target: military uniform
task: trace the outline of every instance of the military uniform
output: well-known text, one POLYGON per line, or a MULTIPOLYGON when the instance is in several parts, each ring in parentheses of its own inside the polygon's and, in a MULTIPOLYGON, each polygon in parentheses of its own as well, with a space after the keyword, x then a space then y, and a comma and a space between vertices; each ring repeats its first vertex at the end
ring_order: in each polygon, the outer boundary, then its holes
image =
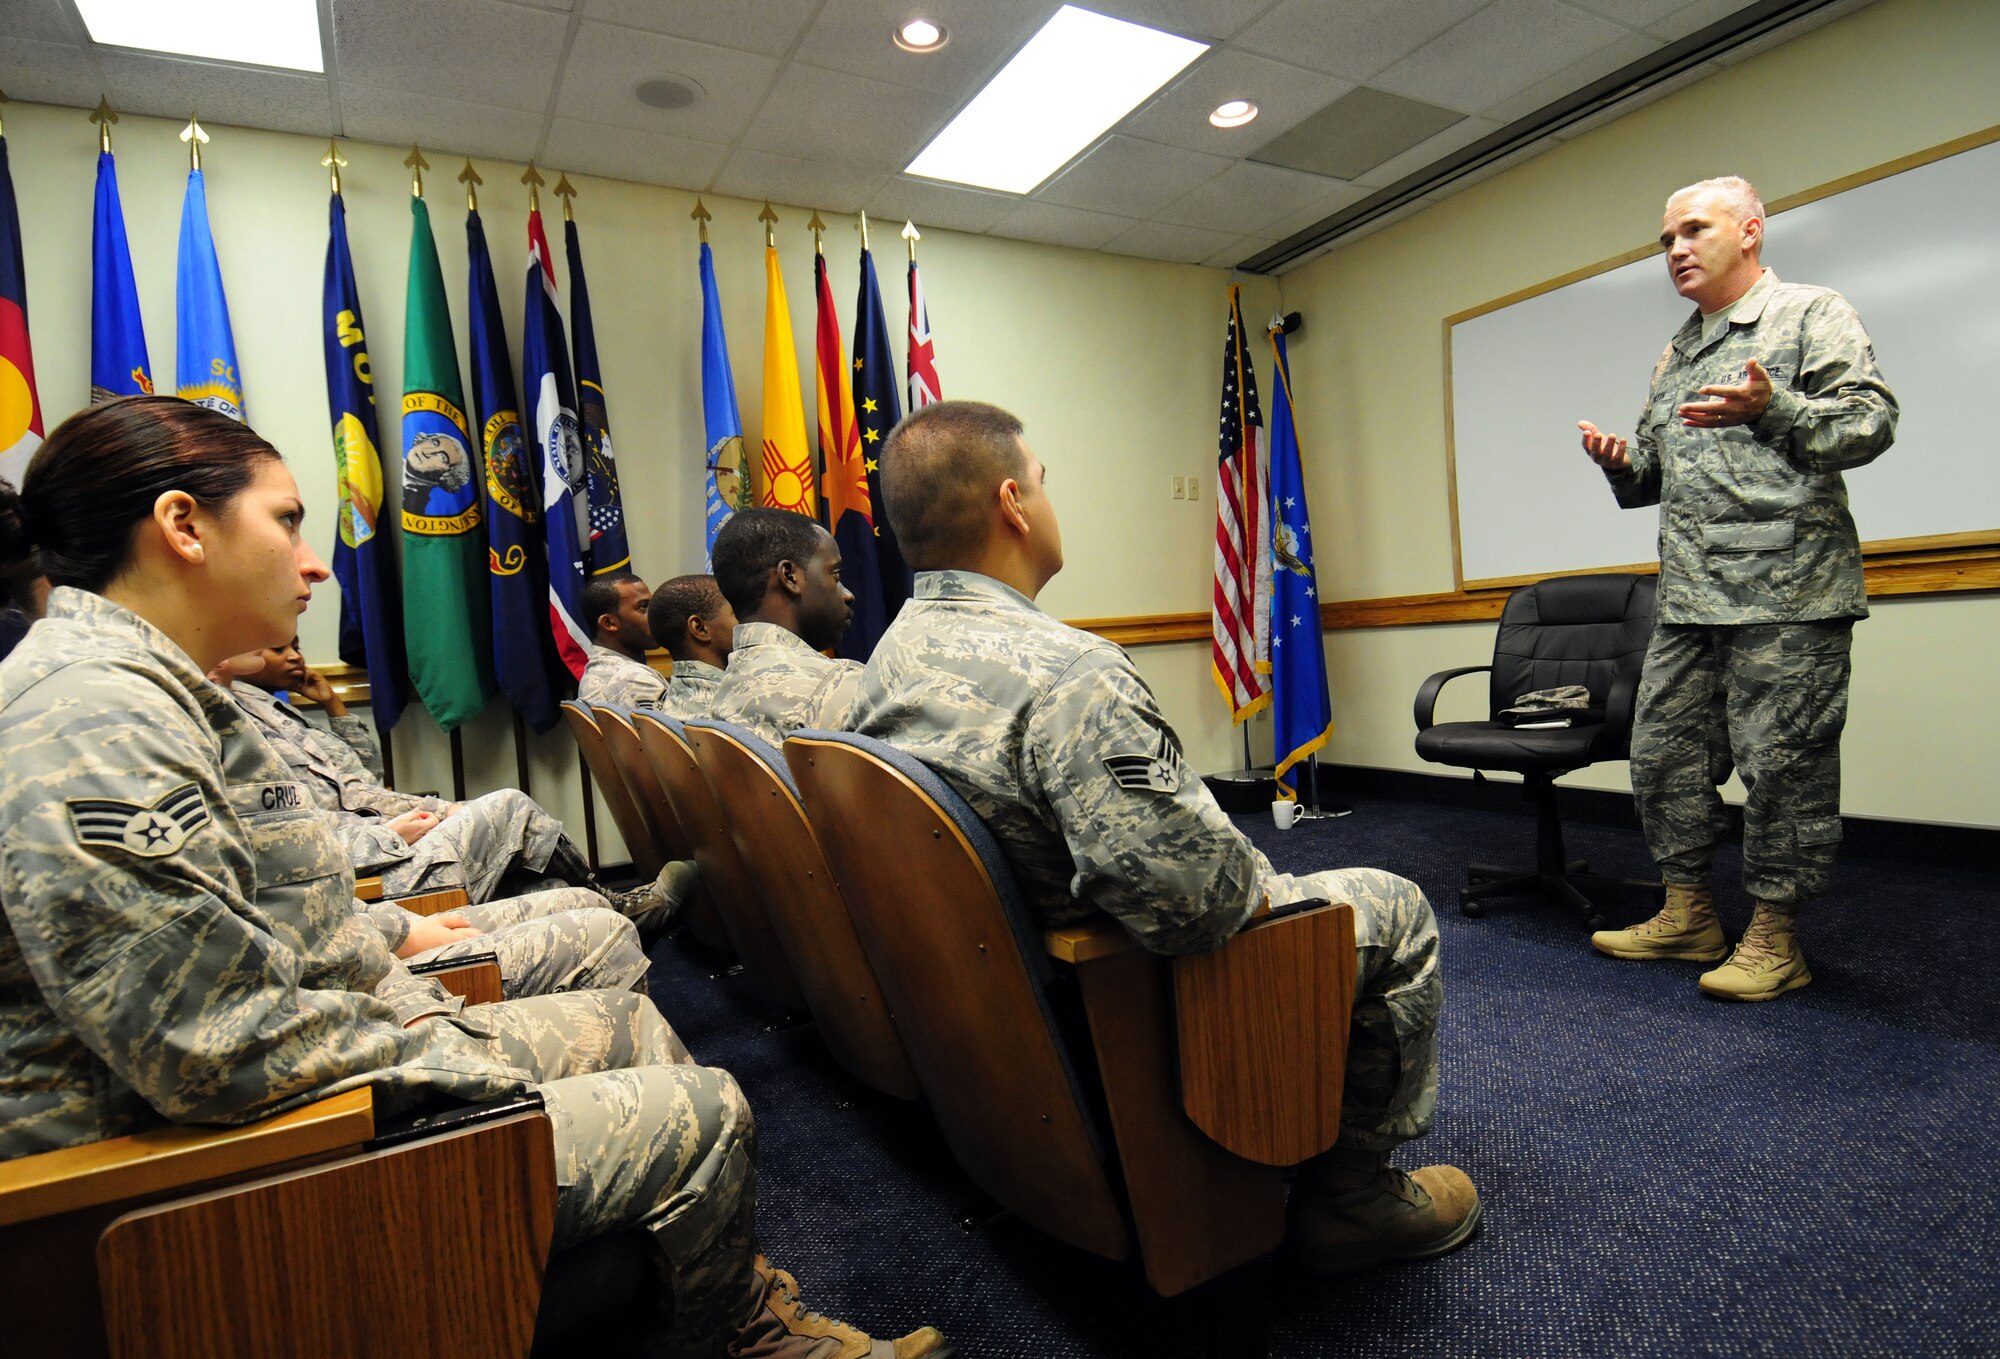
POLYGON ((1233 825, 1182 756, 1179 741, 1129 657, 1114 644, 1051 619, 1020 592, 970 571, 918 573, 915 593, 882 637, 866 667, 850 729, 890 742, 931 766, 968 800, 1001 842, 1026 894, 1046 925, 1108 913, 1154 952, 1185 953, 1215 948, 1238 932, 1261 905, 1318 897, 1354 904, 1357 939, 1357 985, 1343 1105, 1342 1146, 1383 1152, 1428 1130, 1437 1098, 1435 1031, 1442 1000, 1436 929, 1430 906, 1415 883, 1375 869, 1343 869, 1296 877, 1279 873, 1233 825))
POLYGON ((659 704, 661 710, 681 721, 710 717, 715 692, 727 672, 698 659, 675 660, 672 676, 666 694, 659 704))
POLYGON ((777 746, 795 729, 846 730, 863 671, 859 662, 824 657, 793 632, 775 623, 751 622, 736 626, 728 668, 715 689, 707 716, 745 726, 777 746))
POLYGON ((1775 906, 1793 906, 1828 890, 1839 833, 1839 740, 1846 716, 1851 623, 1867 613, 1860 546, 1841 473, 1877 458, 1893 441, 1898 405, 1878 372, 1868 337, 1851 305, 1831 290, 1782 282, 1768 269, 1731 309, 1728 324, 1704 344, 1699 312, 1675 334, 1656 368, 1626 469, 1606 474, 1623 507, 1660 505, 1658 621, 1638 691, 1631 755, 1634 793, 1650 847, 1668 883, 1706 884, 1726 817, 1716 787, 1734 765, 1746 784, 1744 886, 1754 898, 1775 906), (1741 384, 1752 357, 1768 372, 1774 390, 1767 411, 1752 425, 1695 428, 1684 425, 1676 412, 1705 386, 1741 384))
POLYGON ((593 644, 589 650, 586 668, 579 680, 578 698, 589 705, 606 704, 636 709, 657 708, 668 689, 667 679, 651 665, 633 660, 623 653, 608 647, 593 644))
POLYGON ((557 1245, 568 1245, 623 1225, 646 1227, 676 1304, 677 1353, 714 1355, 752 1301, 753 1130, 740 1090, 726 1072, 697 1067, 648 1000, 631 992, 588 991, 464 1009, 434 984, 411 976, 352 904, 353 873, 307 795, 252 721, 168 637, 135 615, 93 594, 62 587, 51 594, 48 619, 0 670, 0 1160, 177 1123, 238 1123, 364 1085, 387 1112, 410 1107, 429 1090, 474 1101, 538 1087, 553 1123, 558 1182, 557 1245))
MULTIPOLYGON (((636 924, 608 906, 604 897, 587 888, 558 887, 456 909, 456 913, 482 932, 479 936, 419 952, 405 959, 406 964, 460 958, 489 952, 498 958, 506 999, 591 989, 640 990, 649 967, 636 924)), ((393 950, 401 946, 418 917, 392 902, 379 902, 365 908, 393 950)))

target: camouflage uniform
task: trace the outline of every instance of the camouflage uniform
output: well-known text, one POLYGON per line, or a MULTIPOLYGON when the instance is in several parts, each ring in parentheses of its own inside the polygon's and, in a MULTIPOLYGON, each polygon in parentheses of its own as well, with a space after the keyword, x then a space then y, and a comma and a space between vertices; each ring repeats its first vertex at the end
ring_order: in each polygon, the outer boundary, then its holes
MULTIPOLYGON (((591 989, 642 990, 649 964, 634 923, 608 906, 604 897, 587 888, 559 887, 457 909, 455 913, 483 932, 478 937, 419 952, 403 961, 413 963, 491 953, 498 956, 506 999, 591 989)), ((393 950, 401 946, 417 917, 393 903, 383 902, 366 907, 393 950)))
POLYGON ((591 645, 586 668, 579 680, 578 698, 589 705, 606 704, 635 709, 657 708, 668 687, 667 679, 651 665, 633 660, 625 654, 608 647, 591 645))
POLYGON ((1342 1146, 1383 1152, 1428 1130, 1437 1098, 1435 1031, 1442 1000, 1437 933, 1430 906, 1415 883, 1377 870, 1345 868, 1296 877, 1278 873, 1232 824, 1192 770, 1147 685, 1120 647, 1051 619, 1018 591, 974 572, 926 572, 868 661, 851 729, 890 742, 936 769, 986 821, 1005 849, 1027 896, 1046 925, 1108 913, 1151 950, 1167 954, 1210 950, 1235 935, 1261 905, 1318 897, 1354 904, 1357 939, 1357 985, 1343 1105, 1342 1146))
POLYGON ((661 710, 683 721, 710 716, 715 692, 726 672, 698 659, 675 660, 672 677, 665 695, 658 705, 661 710))
POLYGON ((382 1112, 410 1108, 428 1091, 479 1101, 537 1086, 553 1122, 558 1184, 557 1244, 566 1246, 622 1225, 646 1227, 678 1306, 676 1353, 713 1355, 750 1307, 754 1182, 753 1127, 740 1091, 726 1072, 696 1066, 648 1000, 631 992, 591 991, 464 1009, 433 983, 412 977, 352 905, 353 874, 306 794, 252 721, 159 630, 101 597, 66 588, 52 592, 48 618, 0 670, 0 1161, 174 1123, 238 1124, 350 1088, 371 1087, 382 1112))
POLYGON ((1704 346, 1698 312, 1674 336, 1655 371, 1626 470, 1606 473, 1620 506, 1660 505, 1659 616, 1638 693, 1631 756, 1635 800, 1661 874, 1670 884, 1706 884, 1725 815, 1716 787, 1734 765, 1746 786, 1744 886, 1753 898, 1789 907, 1827 891, 1839 837, 1839 740, 1846 714, 1851 623, 1867 614, 1860 547, 1841 472, 1870 462, 1891 444, 1899 407, 1876 368, 1871 344, 1853 307, 1829 289, 1782 283, 1768 269, 1732 309, 1728 325, 1704 346), (1753 425, 1692 428, 1676 414, 1703 386, 1740 384, 1755 357, 1774 384, 1769 408, 1753 425))
POLYGON ((779 747, 790 732, 801 728, 848 730, 849 717, 860 683, 862 666, 856 661, 825 658, 790 630, 774 623, 752 622, 736 626, 727 670, 714 691, 707 716, 745 726, 779 747))
MULTIPOLYGON (((324 727, 346 750, 351 759, 343 761, 344 767, 379 785, 385 781, 385 768, 379 740, 371 722, 351 713, 336 717, 323 713, 324 727)), ((299 712, 299 716, 316 730, 322 730, 321 723, 313 721, 308 712, 299 712)), ((296 701, 291 695, 283 695, 279 701, 297 713, 296 701)))

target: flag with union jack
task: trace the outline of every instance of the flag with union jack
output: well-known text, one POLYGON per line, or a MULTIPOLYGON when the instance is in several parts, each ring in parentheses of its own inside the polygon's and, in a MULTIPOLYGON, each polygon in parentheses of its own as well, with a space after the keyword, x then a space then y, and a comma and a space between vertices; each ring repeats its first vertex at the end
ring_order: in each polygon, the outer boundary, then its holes
POLYGON ((909 313, 909 328, 907 362, 909 410, 913 412, 941 400, 941 386, 936 366, 934 345, 917 263, 913 257, 908 263, 909 313))
POLYGON ((1231 709, 1233 720, 1240 723, 1269 703, 1270 644, 1269 639, 1270 561, 1269 480, 1259 443, 1263 422, 1251 357, 1245 344, 1238 287, 1230 287, 1230 316, 1223 361, 1212 620, 1212 673, 1231 709))

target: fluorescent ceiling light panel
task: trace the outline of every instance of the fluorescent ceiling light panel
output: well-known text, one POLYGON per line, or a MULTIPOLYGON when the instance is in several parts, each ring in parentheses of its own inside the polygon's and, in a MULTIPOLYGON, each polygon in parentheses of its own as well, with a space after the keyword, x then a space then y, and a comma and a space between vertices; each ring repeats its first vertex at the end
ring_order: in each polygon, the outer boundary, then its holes
POLYGON ((1208 49, 1208 45, 1065 4, 908 167, 910 174, 1020 194, 1032 190, 1208 49))
POLYGON ((318 12, 314 0, 74 0, 94 42, 98 44, 244 64, 316 72, 324 72, 318 12))

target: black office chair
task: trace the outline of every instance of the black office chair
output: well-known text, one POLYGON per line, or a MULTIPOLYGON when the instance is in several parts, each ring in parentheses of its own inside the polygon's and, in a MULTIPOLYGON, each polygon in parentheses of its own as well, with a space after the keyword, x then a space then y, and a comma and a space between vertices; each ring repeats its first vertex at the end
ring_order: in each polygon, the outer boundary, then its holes
POLYGON ((1492 664, 1441 671, 1424 680, 1415 700, 1416 750, 1425 760, 1478 770, 1519 772, 1537 814, 1537 853, 1534 868, 1471 865, 1459 905, 1466 916, 1483 916, 1485 898, 1538 892, 1578 910, 1590 929, 1604 928, 1604 920, 1588 894, 1636 890, 1661 895, 1659 883, 1600 877, 1566 858, 1554 781, 1591 764, 1628 758, 1636 689, 1655 619, 1655 579, 1649 575, 1607 574, 1553 578, 1514 591, 1503 608, 1492 664), (1591 706, 1571 713, 1571 725, 1551 729, 1509 727, 1499 715, 1525 693, 1578 684, 1588 689, 1591 706), (1435 723, 1437 695, 1453 677, 1490 672, 1488 721, 1435 723))

